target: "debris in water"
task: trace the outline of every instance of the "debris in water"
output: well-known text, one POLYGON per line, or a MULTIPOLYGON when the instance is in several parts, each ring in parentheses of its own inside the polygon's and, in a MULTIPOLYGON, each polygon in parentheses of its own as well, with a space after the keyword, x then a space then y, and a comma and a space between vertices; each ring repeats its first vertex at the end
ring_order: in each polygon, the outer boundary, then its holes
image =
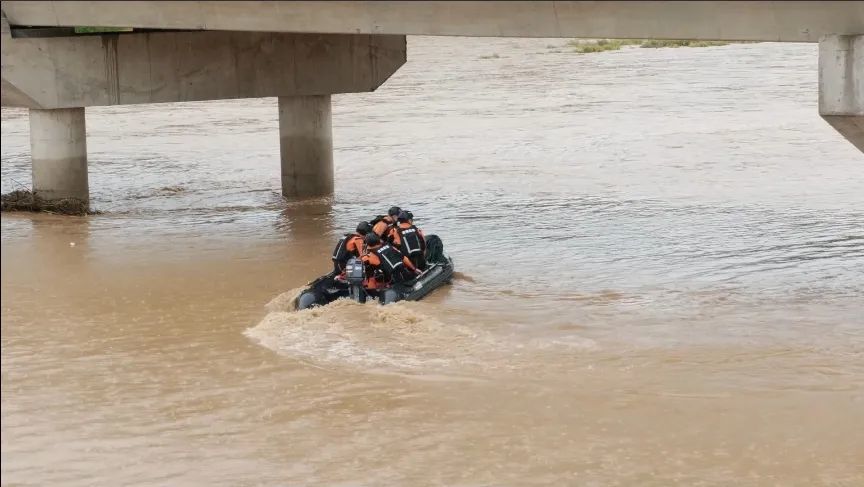
POLYGON ((54 200, 47 200, 40 197, 37 193, 27 190, 15 190, 2 195, 2 211, 19 211, 42 212, 66 215, 84 215, 97 214, 100 212, 90 210, 87 202, 76 198, 66 198, 54 200))
POLYGON ((181 193, 186 191, 186 188, 182 186, 178 185, 173 185, 175 186, 166 186, 159 189, 160 192, 170 194, 174 194, 181 193))

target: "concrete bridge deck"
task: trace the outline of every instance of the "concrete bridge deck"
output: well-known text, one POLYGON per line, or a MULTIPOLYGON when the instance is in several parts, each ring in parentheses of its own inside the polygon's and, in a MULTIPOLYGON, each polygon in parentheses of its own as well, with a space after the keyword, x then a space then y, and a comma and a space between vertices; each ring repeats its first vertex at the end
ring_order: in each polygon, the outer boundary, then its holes
POLYGON ((625 38, 817 42, 822 35, 861 35, 864 24, 864 2, 846 1, 502 1, 249 1, 6 1, 2 6, 12 26, 94 26, 166 29, 348 34, 424 35, 437 36, 625 38))

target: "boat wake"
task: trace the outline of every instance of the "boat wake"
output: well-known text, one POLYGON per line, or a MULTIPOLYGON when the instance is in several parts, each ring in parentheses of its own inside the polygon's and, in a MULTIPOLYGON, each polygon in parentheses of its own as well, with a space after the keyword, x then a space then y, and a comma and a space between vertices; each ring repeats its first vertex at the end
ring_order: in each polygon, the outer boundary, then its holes
POLYGON ((477 316, 426 302, 400 302, 384 306, 373 302, 361 304, 349 299, 340 299, 326 306, 295 311, 295 302, 304 288, 300 287, 281 294, 266 304, 267 314, 257 325, 245 331, 246 336, 277 353, 318 366, 354 367, 369 371, 429 376, 442 375, 449 377, 478 377, 497 371, 513 372, 526 367, 536 353, 569 353, 594 350, 597 346, 592 340, 576 337, 563 340, 559 337, 531 338, 506 332, 499 317, 477 316))
POLYGON ((247 330, 245 334, 260 344, 278 353, 318 364, 359 366, 365 369, 386 369, 392 371, 439 371, 479 367, 484 363, 476 358, 480 352, 494 350, 494 345, 485 334, 455 323, 445 323, 424 314, 424 304, 419 302, 401 302, 385 306, 372 302, 360 304, 348 299, 340 299, 326 306, 294 311, 294 303, 304 288, 299 288, 281 294, 266 305, 267 315, 255 326, 247 330))

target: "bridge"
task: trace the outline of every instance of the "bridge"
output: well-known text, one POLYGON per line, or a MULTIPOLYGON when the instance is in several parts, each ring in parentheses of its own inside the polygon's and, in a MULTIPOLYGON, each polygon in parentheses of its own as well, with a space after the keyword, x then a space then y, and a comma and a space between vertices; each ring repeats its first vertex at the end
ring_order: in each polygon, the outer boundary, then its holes
POLYGON ((864 151, 864 2, 828 1, 475 1, 283 1, 8 1, 2 2, 2 106, 29 108, 34 191, 46 199, 65 198, 89 200, 84 109, 96 106, 268 97, 278 98, 282 194, 289 198, 328 195, 333 189, 331 94, 375 91, 407 61, 405 35, 454 36, 673 39, 819 43, 819 114, 860 150, 864 151), (114 27, 121 32, 80 34, 75 26, 114 27))

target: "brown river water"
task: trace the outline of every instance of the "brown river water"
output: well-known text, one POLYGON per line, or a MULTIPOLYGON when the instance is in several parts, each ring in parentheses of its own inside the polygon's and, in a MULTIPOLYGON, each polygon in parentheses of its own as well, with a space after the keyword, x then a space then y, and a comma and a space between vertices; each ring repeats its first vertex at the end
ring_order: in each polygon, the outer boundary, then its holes
MULTIPOLYGON (((817 45, 765 43, 703 48, 637 49, 578 56, 561 47, 565 40, 409 38, 409 62, 375 93, 333 96, 336 196, 316 201, 285 202, 280 198, 276 100, 264 99, 87 109, 92 204, 104 214, 83 218, 17 214, 2 215, 2 485, 15 485, 371 485, 864 485, 864 157, 817 116, 817 45), (288 302, 299 286, 329 269, 329 254, 338 234, 394 204, 413 209, 419 226, 442 237, 460 275, 425 301, 384 307, 341 302, 327 308, 292 313, 288 302)), ((30 185, 27 112, 2 110, 2 191, 30 185)))

